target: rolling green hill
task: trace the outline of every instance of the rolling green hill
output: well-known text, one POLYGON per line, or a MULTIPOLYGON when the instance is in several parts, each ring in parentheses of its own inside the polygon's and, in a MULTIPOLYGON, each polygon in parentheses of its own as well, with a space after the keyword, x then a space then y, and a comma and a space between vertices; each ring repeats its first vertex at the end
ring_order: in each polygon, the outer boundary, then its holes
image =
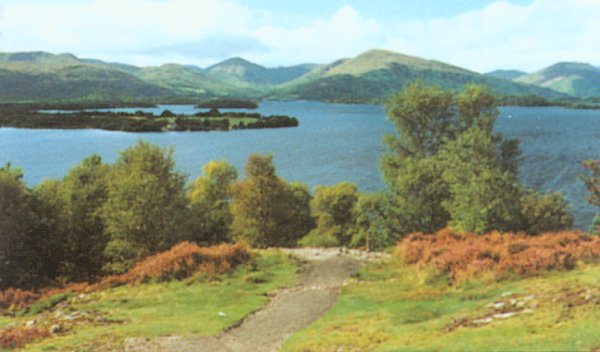
POLYGON ((425 83, 439 86, 444 88, 459 89, 467 83, 477 83, 489 85, 495 93, 503 95, 537 95, 551 99, 562 98, 561 94, 548 89, 512 82, 502 79, 483 75, 454 66, 436 61, 428 60, 382 50, 371 50, 354 58, 340 61, 323 69, 317 69, 307 75, 312 75, 309 79, 302 77, 287 84, 274 94, 274 96, 290 99, 360 102, 381 100, 403 88, 406 83, 419 79, 425 83))
POLYGON ((178 64, 168 64, 157 67, 140 68, 135 75, 142 80, 146 82, 170 89, 180 95, 189 96, 197 96, 210 95, 225 96, 230 95, 239 96, 252 95, 256 94, 252 88, 244 90, 237 86, 221 81, 215 79, 198 70, 178 64))
POLYGON ((209 76, 222 81, 231 83, 242 87, 256 85, 275 85, 287 82, 297 78, 315 69, 319 65, 309 64, 304 64, 287 67, 267 68, 253 63, 241 58, 232 58, 207 68, 206 72, 209 76))
POLYGON ((106 62, 94 59, 81 59, 69 54, 56 55, 42 52, 0 53, 0 98, 4 101, 34 102, 60 100, 86 101, 115 100, 121 101, 148 100, 174 101, 178 99, 201 99, 206 97, 292 99, 351 102, 375 102, 380 101, 403 88, 406 83, 419 78, 424 83, 457 90, 469 82, 489 85, 495 93, 502 95, 540 96, 546 99, 563 99, 576 92, 578 96, 600 95, 600 87, 594 87, 592 82, 599 70, 587 65, 565 64, 570 72, 578 72, 561 81, 553 75, 555 69, 521 77, 515 82, 497 76, 507 77, 516 73, 506 72, 484 75, 444 63, 382 50, 370 50, 354 58, 338 60, 327 65, 305 64, 287 67, 267 68, 240 58, 232 58, 204 69, 190 65, 168 64, 157 67, 138 67, 126 64, 106 62), (557 89, 553 84, 559 82, 564 89, 557 89), (579 94, 579 90, 587 90, 587 94, 579 94))
POLYGON ((508 80, 513 80, 522 76, 528 75, 527 74, 527 73, 522 71, 516 70, 496 70, 487 73, 484 75, 508 80))
POLYGON ((101 65, 87 62, 69 54, 56 55, 44 52, 0 53, 0 98, 3 102, 10 101, 22 102, 74 101, 121 101, 169 96, 175 95, 174 91, 144 81, 122 70, 116 69, 107 64, 101 65))
POLYGON ((600 69, 589 64, 570 62, 561 62, 531 74, 520 77, 514 80, 517 82, 539 86, 581 98, 600 96, 600 69))
POLYGON ((124 101, 134 99, 161 97, 175 95, 170 90, 147 83, 123 72, 84 65, 66 66, 50 72, 22 72, 4 69, 0 69, 0 99, 5 102, 10 101, 22 102, 59 101, 67 100, 74 101, 124 101))

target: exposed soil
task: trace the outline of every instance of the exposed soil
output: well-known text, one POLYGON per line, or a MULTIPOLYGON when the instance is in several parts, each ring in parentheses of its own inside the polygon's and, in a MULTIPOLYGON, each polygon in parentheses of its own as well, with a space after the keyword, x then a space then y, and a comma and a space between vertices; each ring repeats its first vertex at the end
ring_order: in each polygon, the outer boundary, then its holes
POLYGON ((126 351, 204 351, 211 352, 276 351, 291 334, 309 325, 323 315, 336 301, 340 291, 340 287, 346 284, 353 273, 357 271, 362 260, 377 259, 379 254, 343 253, 339 250, 312 250, 285 250, 306 261, 305 269, 299 276, 296 286, 279 291, 264 308, 248 316, 237 325, 215 337, 194 337, 190 338, 166 337, 153 340, 137 339, 129 339, 126 343, 126 351))

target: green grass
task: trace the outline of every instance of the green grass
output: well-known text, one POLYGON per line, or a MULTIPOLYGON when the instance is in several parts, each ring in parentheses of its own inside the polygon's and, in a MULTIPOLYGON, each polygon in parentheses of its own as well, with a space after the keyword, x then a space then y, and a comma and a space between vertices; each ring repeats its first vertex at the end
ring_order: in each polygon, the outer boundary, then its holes
MULTIPOLYGON (((296 263, 283 254, 272 252, 263 252, 256 260, 256 269, 248 268, 241 268, 230 274, 212 278, 198 277, 187 280, 156 284, 146 284, 132 287, 126 286, 91 294, 83 303, 73 303, 72 308, 79 311, 99 311, 105 313, 109 319, 115 322, 107 325, 89 324, 79 327, 63 336, 51 338, 26 346, 26 351, 44 351, 61 350, 93 351, 111 348, 121 349, 125 338, 132 337, 154 337, 172 334, 181 336, 192 335, 214 335, 237 322, 250 313, 259 309, 268 301, 267 294, 279 288, 291 285, 294 281, 298 267, 296 263), (223 312, 226 316, 220 316, 218 312, 223 312)), ((0 327, 11 321, 3 316, 0 320, 0 327)), ((36 318, 30 316, 25 320, 36 318)))
POLYGON ((594 302, 569 307, 569 302, 560 299, 560 292, 593 288, 597 291, 600 286, 600 266, 589 266, 569 272, 546 273, 538 277, 498 282, 469 282, 458 288, 449 286, 445 277, 413 268, 394 260, 385 263, 369 265, 359 273, 357 282, 345 287, 337 304, 322 318, 306 329, 292 336, 284 346, 283 351, 497 351, 540 351, 549 350, 589 351, 600 345, 598 326, 600 319, 600 310, 594 302), (536 295, 538 303, 532 314, 521 314, 505 319, 498 319, 489 324, 478 327, 461 327, 451 331, 444 331, 455 319, 484 317, 490 314, 491 308, 485 306, 499 299, 507 292, 517 295, 536 295))

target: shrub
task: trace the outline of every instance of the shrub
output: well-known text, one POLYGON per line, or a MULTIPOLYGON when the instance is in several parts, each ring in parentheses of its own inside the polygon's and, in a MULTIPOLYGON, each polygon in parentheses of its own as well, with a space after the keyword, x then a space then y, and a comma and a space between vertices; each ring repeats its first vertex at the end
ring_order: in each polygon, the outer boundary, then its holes
POLYGON ((569 270, 575 268, 577 260, 594 261, 600 259, 600 237, 577 232, 568 232, 548 233, 533 237, 522 234, 492 232, 486 235, 480 236, 468 233, 458 234, 449 229, 444 229, 433 235, 427 235, 420 233, 415 233, 410 235, 398 244, 400 254, 407 263, 430 267, 448 274, 451 280, 456 283, 472 278, 480 278, 492 274, 497 278, 503 278, 513 273, 523 276, 533 275, 544 270, 569 270))
POLYGON ((32 328, 20 327, 11 328, 0 330, 0 349, 12 349, 19 348, 23 346, 27 343, 37 339, 40 339, 48 336, 49 332, 45 329, 32 328))
POLYGON ((333 247, 339 247, 340 245, 337 234, 340 231, 339 226, 334 226, 334 227, 327 230, 328 231, 321 232, 313 230, 308 234, 299 240, 299 245, 302 247, 326 247, 324 248, 333 247))

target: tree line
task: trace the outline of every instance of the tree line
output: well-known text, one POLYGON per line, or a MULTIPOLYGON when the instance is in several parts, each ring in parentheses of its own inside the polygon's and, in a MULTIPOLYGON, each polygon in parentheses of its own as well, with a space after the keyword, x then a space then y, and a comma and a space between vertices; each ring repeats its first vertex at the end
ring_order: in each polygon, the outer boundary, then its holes
POLYGON ((460 94, 417 83, 408 86, 385 106, 390 120, 396 124, 397 132, 384 138, 389 150, 381 159, 382 174, 388 186, 386 191, 370 194, 360 193, 354 184, 346 182, 331 186, 318 186, 311 193, 308 186, 297 182, 290 183, 278 176, 271 155, 250 155, 244 170, 244 179, 239 179, 237 170, 225 161, 212 161, 204 165, 202 175, 188 184, 186 176, 176 170, 171 148, 163 149, 142 141, 120 153, 114 164, 105 164, 97 154, 90 156, 68 171, 63 180, 47 180, 30 189, 24 184, 22 171, 7 164, 0 172, 0 289, 12 286, 30 288, 70 281, 93 281, 104 275, 124 272, 143 257, 169 248, 180 241, 193 241, 202 245, 240 241, 259 248, 274 246, 338 246, 384 248, 393 244, 406 234, 414 232, 433 232, 447 226, 460 231, 483 233, 492 230, 525 232, 533 234, 571 227, 574 221, 561 194, 541 194, 524 188, 518 181, 519 146, 517 140, 507 139, 493 132, 497 112, 493 95, 483 86, 467 86, 460 94))

